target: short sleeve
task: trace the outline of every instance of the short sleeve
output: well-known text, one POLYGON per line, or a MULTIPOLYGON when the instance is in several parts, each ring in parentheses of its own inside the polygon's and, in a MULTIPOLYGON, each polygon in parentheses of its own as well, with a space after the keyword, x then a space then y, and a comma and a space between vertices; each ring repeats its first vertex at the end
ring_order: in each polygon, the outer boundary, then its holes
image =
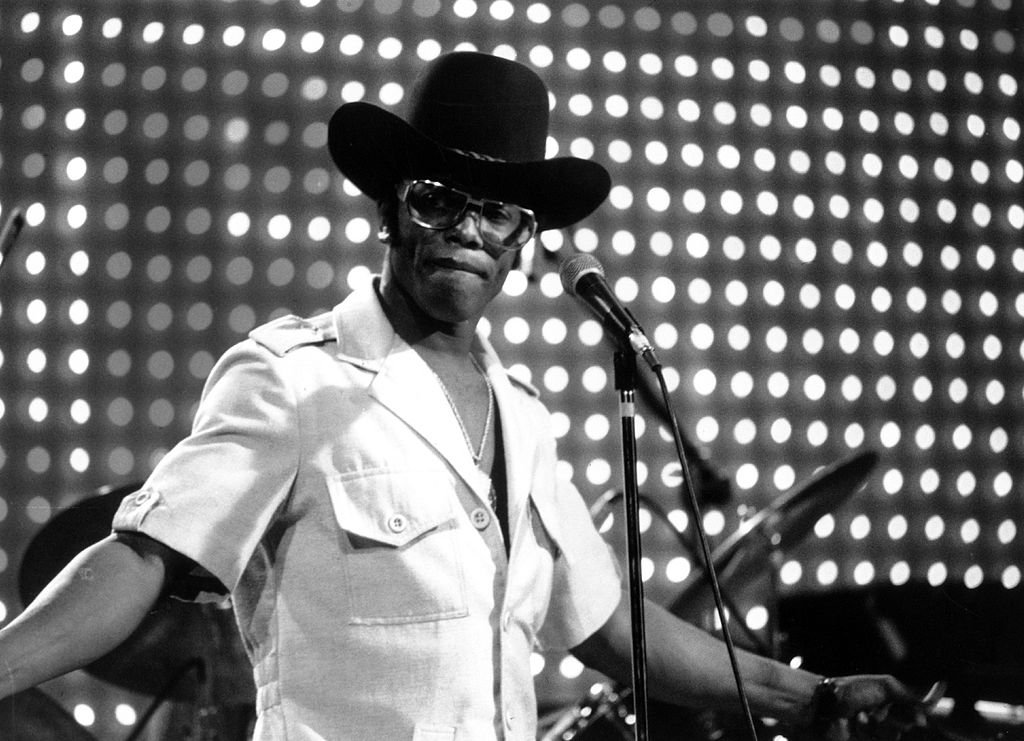
MULTIPOLYGON (((551 461, 550 475, 553 496, 536 496, 535 504, 558 549, 554 562, 551 600, 545 621, 538 635, 542 647, 548 650, 567 649, 578 645, 604 625, 619 603, 622 593, 619 569, 612 550, 596 530, 582 496, 571 482, 558 479, 554 472, 555 452, 553 438, 546 447, 543 457, 551 461)), ((538 481, 535 491, 543 486, 538 481)))
POLYGON ((126 497, 114 518, 113 529, 142 532, 192 559, 233 590, 250 558, 289 491, 296 475, 300 436, 295 395, 286 381, 282 365, 286 362, 249 339, 235 346, 218 361, 204 388, 191 434, 164 456, 140 490, 126 497))

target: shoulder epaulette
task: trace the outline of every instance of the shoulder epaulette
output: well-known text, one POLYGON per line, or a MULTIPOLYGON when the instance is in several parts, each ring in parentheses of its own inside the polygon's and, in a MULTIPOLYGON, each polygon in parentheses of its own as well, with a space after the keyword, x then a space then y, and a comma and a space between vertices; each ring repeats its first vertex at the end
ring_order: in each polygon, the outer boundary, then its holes
POLYGON ((249 337, 275 354, 282 357, 289 352, 301 346, 322 344, 336 338, 330 312, 310 318, 303 318, 293 315, 287 315, 274 320, 254 329, 249 333, 249 337))

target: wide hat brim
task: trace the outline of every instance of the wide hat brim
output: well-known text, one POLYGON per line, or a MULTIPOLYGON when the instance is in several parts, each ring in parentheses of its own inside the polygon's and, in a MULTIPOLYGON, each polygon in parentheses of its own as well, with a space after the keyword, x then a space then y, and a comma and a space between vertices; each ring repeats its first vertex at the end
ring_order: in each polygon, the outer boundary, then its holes
POLYGON ((398 116, 373 104, 354 102, 342 105, 329 120, 328 149, 339 170, 361 191, 375 200, 387 198, 401 180, 408 178, 435 179, 470 191, 477 196, 516 204, 533 210, 537 214, 539 230, 563 228, 578 222, 593 212, 607 197, 611 185, 609 173, 598 163, 575 157, 560 157, 532 161, 514 162, 486 158, 441 145, 422 133, 398 116))

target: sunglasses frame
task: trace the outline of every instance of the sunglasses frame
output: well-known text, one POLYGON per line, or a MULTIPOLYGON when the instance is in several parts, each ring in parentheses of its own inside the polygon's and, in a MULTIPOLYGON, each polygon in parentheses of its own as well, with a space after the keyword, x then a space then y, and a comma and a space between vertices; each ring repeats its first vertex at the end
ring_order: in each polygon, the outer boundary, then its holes
POLYGON ((484 208, 486 204, 492 204, 499 208, 511 206, 528 215, 532 223, 527 231, 527 236, 522 241, 509 245, 500 242, 494 243, 487 239, 488 243, 507 251, 515 251, 521 249, 537 234, 537 220, 535 212, 530 209, 506 202, 489 199, 479 199, 464 191, 433 180, 422 178, 417 178, 404 184, 399 193, 399 198, 405 205, 411 219, 418 225, 424 228, 438 231, 450 229, 462 221, 470 207, 474 207, 479 215, 478 228, 483 238, 483 229, 479 222, 483 220, 484 208), (442 189, 459 195, 465 198, 465 203, 454 216, 452 222, 445 226, 434 226, 424 221, 415 214, 412 207, 409 203, 408 196, 413 187, 418 184, 424 184, 442 189))

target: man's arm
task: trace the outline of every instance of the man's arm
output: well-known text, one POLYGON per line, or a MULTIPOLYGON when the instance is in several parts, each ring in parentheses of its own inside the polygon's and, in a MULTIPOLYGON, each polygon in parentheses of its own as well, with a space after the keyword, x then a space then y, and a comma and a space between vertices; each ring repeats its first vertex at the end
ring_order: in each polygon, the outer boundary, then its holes
MULTIPOLYGON (((645 604, 648 683, 651 698, 679 705, 735 710, 740 708, 734 676, 724 642, 647 600, 645 604)), ((737 659, 752 712, 757 716, 771 717, 794 726, 806 726, 813 721, 815 691, 822 680, 820 676, 738 649, 737 659)), ((628 595, 624 594, 616 610, 603 627, 571 652, 585 664, 625 684, 631 683, 631 623, 628 595)), ((860 713, 885 715, 891 706, 904 704, 912 707, 918 699, 894 678, 885 676, 838 677, 835 687, 837 704, 827 709, 832 715, 850 718, 860 713)))
POLYGON ((134 631, 163 591, 165 583, 189 563, 183 556, 148 537, 134 534, 115 534, 82 551, 55 577, 20 615, 0 631, 0 698, 23 690, 87 664, 113 650, 134 631))

